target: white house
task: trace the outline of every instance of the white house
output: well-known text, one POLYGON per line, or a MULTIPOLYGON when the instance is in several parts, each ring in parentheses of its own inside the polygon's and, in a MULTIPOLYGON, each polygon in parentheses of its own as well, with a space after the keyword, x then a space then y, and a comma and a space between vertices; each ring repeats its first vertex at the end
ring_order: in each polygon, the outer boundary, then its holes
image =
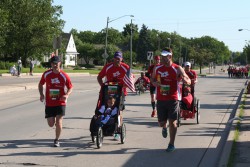
POLYGON ((77 51, 73 37, 73 35, 69 33, 63 33, 62 36, 62 41, 65 42, 66 49, 65 58, 65 66, 73 66, 77 65, 77 54, 80 54, 77 51))
MULTIPOLYGON (((73 66, 77 65, 77 55, 79 54, 76 49, 75 43, 73 37, 74 36, 70 33, 63 33, 57 42, 59 42, 60 47, 63 46, 67 47, 66 48, 65 57, 65 67, 69 66, 73 66)), ((51 57, 55 55, 55 52, 52 52, 45 56, 44 57, 44 62, 48 62, 49 61, 51 57)), ((64 57, 63 56, 63 55, 59 50, 58 56, 64 57)), ((54 48, 56 47, 54 46, 53 46, 54 48)))

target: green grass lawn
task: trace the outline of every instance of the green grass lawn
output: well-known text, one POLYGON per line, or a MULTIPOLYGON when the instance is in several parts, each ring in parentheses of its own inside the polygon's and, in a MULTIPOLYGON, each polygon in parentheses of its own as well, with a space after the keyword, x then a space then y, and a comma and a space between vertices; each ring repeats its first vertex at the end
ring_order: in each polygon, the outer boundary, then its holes
MULTIPOLYGON (((94 69, 87 69, 79 70, 67 69, 63 69, 65 72, 70 73, 84 73, 97 74, 101 71, 100 70, 94 69)), ((48 69, 40 68, 34 68, 33 74, 34 73, 42 73, 48 69)), ((22 71, 20 72, 25 73, 29 73, 29 68, 22 68, 22 71)), ((9 73, 9 70, 0 70, 0 74, 5 73, 9 73)))

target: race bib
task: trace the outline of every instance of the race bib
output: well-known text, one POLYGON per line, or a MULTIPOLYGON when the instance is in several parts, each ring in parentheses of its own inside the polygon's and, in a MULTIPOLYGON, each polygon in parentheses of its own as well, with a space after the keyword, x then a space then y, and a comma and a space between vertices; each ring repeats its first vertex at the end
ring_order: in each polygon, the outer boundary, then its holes
POLYGON ((52 100, 59 100, 60 96, 60 90, 58 89, 50 89, 49 91, 49 95, 52 100))
POLYGON ((160 94, 166 96, 164 95, 168 95, 170 91, 170 85, 161 85, 160 88, 160 94))
POLYGON ((112 95, 118 94, 118 87, 116 86, 108 86, 108 95, 114 96, 112 95))

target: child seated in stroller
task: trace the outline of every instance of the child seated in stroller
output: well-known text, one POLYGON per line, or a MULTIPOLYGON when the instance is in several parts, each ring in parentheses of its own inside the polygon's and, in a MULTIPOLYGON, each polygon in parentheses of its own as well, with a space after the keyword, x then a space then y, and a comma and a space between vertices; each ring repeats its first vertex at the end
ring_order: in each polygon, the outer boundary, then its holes
POLYGON ((112 96, 108 96, 106 103, 102 105, 95 115, 93 117, 91 121, 90 127, 90 131, 92 136, 94 135, 95 137, 99 127, 102 127, 104 135, 106 136, 110 136, 115 135, 114 137, 116 138, 120 137, 114 134, 116 128, 116 124, 118 120, 118 109, 115 105, 116 101, 114 97, 112 96))
POLYGON ((182 90, 183 89, 182 93, 183 91, 182 96, 182 107, 183 109, 187 109, 190 110, 192 106, 193 99, 193 95, 191 93, 191 87, 188 85, 183 85, 183 86, 182 90))
POLYGON ((107 124, 110 119, 111 118, 117 115, 118 111, 118 108, 114 106, 115 102, 115 98, 111 96, 109 96, 107 100, 107 104, 106 105, 102 105, 100 109, 99 108, 100 115, 101 113, 100 117, 102 124, 107 124))

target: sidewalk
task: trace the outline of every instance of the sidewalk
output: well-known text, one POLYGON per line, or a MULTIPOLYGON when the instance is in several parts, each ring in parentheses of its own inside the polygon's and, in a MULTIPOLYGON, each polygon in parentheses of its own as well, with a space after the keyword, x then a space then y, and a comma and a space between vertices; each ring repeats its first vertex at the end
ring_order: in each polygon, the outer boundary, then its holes
POLYGON ((244 90, 234 118, 233 119, 228 121, 228 123, 232 123, 229 134, 222 153, 220 161, 218 166, 221 167, 228 167, 230 164, 230 167, 249 167, 250 165, 250 94, 246 94, 245 91, 246 93, 247 85, 244 90), (244 115, 240 118, 239 117, 241 111, 240 106, 245 103, 243 111, 244 111, 244 115), (236 142, 234 144, 234 141, 237 135, 237 127, 238 129, 238 138, 236 142))
MULTIPOLYGON (((16 83, 9 85, 0 85, 0 94, 11 92, 20 91, 31 89, 38 89, 38 82, 31 82, 27 83, 16 83)), ((12 76, 9 74, 2 74, 0 77, 5 78, 36 78, 40 78, 42 75, 42 73, 34 73, 32 77, 31 75, 24 73, 23 73, 19 76, 21 77, 16 76, 12 76)), ((88 73, 67 73, 70 77, 77 76, 81 77, 88 76, 96 76, 88 73)))
MULTIPOLYGON (((242 100, 241 100, 243 103, 244 99, 245 99, 244 112, 242 119, 240 122, 239 133, 239 138, 237 142, 236 143, 236 148, 234 158, 235 156, 233 166, 236 167, 249 167, 250 165, 250 94, 247 94, 243 93, 242 100), (245 98, 243 97, 245 96, 245 98)), ((240 110, 240 109, 238 108, 236 115, 238 118, 240 110)), ((236 127, 238 121, 235 120, 234 122, 234 126, 236 127)))

